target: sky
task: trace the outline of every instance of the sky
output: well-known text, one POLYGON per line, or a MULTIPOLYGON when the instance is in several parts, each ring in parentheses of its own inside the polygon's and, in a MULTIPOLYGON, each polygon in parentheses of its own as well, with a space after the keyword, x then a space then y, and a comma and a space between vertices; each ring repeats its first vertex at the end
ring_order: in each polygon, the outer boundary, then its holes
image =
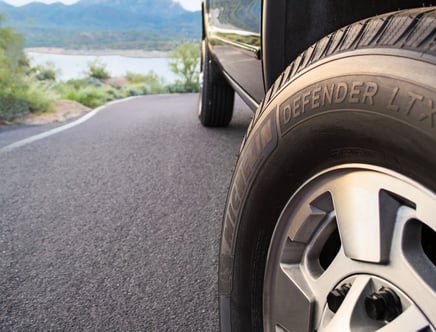
MULTIPOLYGON (((26 4, 30 2, 38 1, 39 2, 49 3, 58 2, 62 2, 66 4, 71 4, 76 2, 79 0, 4 0, 4 2, 6 2, 10 4, 18 6, 26 4)), ((200 10, 200 4, 201 0, 174 0, 178 2, 182 5, 182 6, 189 10, 200 10)))

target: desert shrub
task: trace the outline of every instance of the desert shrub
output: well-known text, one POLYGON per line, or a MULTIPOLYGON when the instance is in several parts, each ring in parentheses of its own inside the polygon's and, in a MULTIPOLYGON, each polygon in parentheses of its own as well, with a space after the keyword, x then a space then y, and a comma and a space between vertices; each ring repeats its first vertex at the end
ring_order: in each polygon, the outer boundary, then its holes
POLYGON ((87 85, 91 85, 96 87, 100 87, 104 85, 102 83, 99 79, 92 77, 91 77, 87 79, 86 83, 87 85))
POLYGON ((79 98, 78 102, 92 108, 100 106, 104 104, 107 100, 104 91, 98 88, 90 87, 85 88, 79 91, 79 98))
POLYGON ((78 98, 77 93, 78 95, 78 90, 86 86, 81 84, 80 80, 68 80, 70 81, 60 83, 55 86, 55 89, 62 99, 67 99, 76 101, 78 98))
POLYGON ((26 78, 28 79, 15 85, 13 90, 0 92, 0 122, 11 121, 15 118, 23 116, 29 113, 41 113, 53 111, 53 102, 57 99, 57 95, 52 92, 52 88, 50 85, 44 84, 31 78, 26 78))
POLYGON ((85 87, 89 84, 88 83, 87 79, 71 79, 67 81, 67 82, 59 84, 57 87, 69 87, 77 89, 85 87))
POLYGON ((107 79, 111 77, 108 71, 107 70, 107 65, 103 63, 99 58, 95 59, 95 60, 88 63, 88 69, 86 73, 87 77, 93 78, 99 80, 103 80, 107 79))
POLYGON ((72 100, 80 103, 86 106, 93 108, 100 106, 110 101, 117 99, 123 98, 126 96, 125 92, 116 90, 112 87, 108 86, 95 86, 93 83, 86 79, 82 80, 70 80, 65 83, 61 83, 56 86, 56 89, 62 99, 72 100))
POLYGON ((119 89, 110 87, 106 91, 107 101, 115 100, 124 98, 126 96, 124 92, 119 90, 119 89))
POLYGON ((64 97, 68 99, 76 101, 82 104, 91 108, 94 108, 103 105, 106 101, 106 97, 105 99, 104 93, 100 88, 89 86, 79 89, 75 91, 70 91, 70 93, 64 97))
POLYGON ((141 90, 144 95, 150 94, 154 94, 163 93, 167 91, 166 87, 162 78, 158 76, 155 72, 151 71, 147 75, 134 73, 127 72, 125 76, 129 82, 131 87, 132 85, 136 89, 141 90))
POLYGON ((132 97, 130 96, 139 96, 144 95, 144 91, 134 87, 130 86, 126 87, 124 89, 126 96, 132 97))
POLYGON ((53 111, 53 103, 58 97, 53 90, 52 85, 43 83, 33 80, 29 78, 27 84, 27 88, 21 98, 27 101, 29 108, 30 112, 35 113, 40 113, 49 112, 53 111))
POLYGON ((130 83, 134 83, 135 84, 147 82, 148 78, 146 75, 142 74, 135 73, 131 72, 127 72, 125 75, 125 77, 130 83))
POLYGON ((30 112, 29 105, 25 100, 18 99, 14 96, 8 95, 0 95, 0 123, 4 122, 8 122, 18 117, 26 115, 30 112))
POLYGON ((57 77, 60 73, 60 71, 55 65, 53 62, 46 62, 45 64, 39 65, 33 68, 35 75, 36 79, 43 81, 47 80, 50 81, 56 81, 57 77))
POLYGON ((185 86, 181 81, 178 81, 175 83, 167 85, 167 89, 168 93, 183 93, 190 92, 194 92, 196 91, 192 91, 185 86))

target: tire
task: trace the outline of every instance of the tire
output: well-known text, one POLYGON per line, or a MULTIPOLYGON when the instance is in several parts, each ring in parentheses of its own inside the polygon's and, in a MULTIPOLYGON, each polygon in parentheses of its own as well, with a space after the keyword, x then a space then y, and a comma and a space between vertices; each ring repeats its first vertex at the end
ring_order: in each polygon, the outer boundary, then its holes
POLYGON ((216 62, 213 59, 208 48, 206 39, 202 43, 202 66, 200 90, 198 105, 198 116, 203 126, 210 127, 224 127, 228 125, 232 119, 234 103, 234 91, 225 78, 216 62))
POLYGON ((257 112, 244 142, 228 195, 221 240, 219 272, 221 331, 342 331, 357 329, 375 330, 384 327, 391 330, 433 330, 436 325, 436 288, 435 237, 436 223, 433 212, 436 205, 436 50, 435 41, 436 13, 430 7, 381 15, 350 25, 322 39, 296 59, 275 82, 257 112))

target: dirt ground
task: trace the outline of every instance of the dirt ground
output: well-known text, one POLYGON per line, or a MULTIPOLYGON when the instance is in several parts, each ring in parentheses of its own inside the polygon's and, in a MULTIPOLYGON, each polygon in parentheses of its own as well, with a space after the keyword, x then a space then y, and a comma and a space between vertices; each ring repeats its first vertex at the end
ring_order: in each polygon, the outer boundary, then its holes
POLYGON ((36 114, 30 114, 22 118, 17 119, 13 124, 38 125, 53 123, 62 123, 80 116, 90 111, 91 109, 81 104, 74 101, 66 100, 61 100, 55 103, 55 112, 36 114))

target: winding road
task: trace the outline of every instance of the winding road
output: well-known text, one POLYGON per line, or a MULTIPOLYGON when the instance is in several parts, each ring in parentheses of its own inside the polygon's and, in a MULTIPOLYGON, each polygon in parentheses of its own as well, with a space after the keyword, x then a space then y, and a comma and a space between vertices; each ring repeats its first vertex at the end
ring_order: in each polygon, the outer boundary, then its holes
POLYGON ((93 331, 218 331, 217 260, 222 216, 227 190, 242 139, 252 114, 238 100, 232 125, 224 129, 205 129, 199 123, 195 115, 197 94, 148 96, 131 99, 107 106, 87 121, 39 140, 28 139, 59 126, 24 127, 0 130, 0 330, 29 331, 57 330, 93 331), (14 147, 15 142, 25 142, 14 147))

